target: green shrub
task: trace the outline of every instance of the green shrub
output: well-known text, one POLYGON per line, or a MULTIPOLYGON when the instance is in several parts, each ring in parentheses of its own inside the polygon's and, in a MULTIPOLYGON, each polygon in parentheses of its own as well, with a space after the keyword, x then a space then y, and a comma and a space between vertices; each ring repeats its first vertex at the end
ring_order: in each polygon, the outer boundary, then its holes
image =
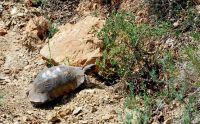
MULTIPOLYGON (((101 51, 103 55, 101 59, 96 62, 99 64, 100 70, 100 74, 109 79, 113 79, 113 77, 119 77, 120 82, 127 84, 129 88, 129 93, 130 93, 125 102, 125 107, 137 112, 138 114, 138 119, 137 121, 139 124, 144 123, 149 123, 151 118, 152 110, 152 101, 151 97, 147 92, 148 89, 154 89, 158 90, 165 85, 169 86, 167 94, 171 95, 172 90, 176 89, 172 86, 167 85, 173 85, 174 63, 172 59, 172 56, 169 51, 164 54, 165 52, 157 48, 153 41, 159 40, 163 35, 168 35, 168 32, 170 32, 171 26, 167 22, 158 24, 157 26, 152 26, 144 24, 138 25, 135 23, 135 19, 133 15, 122 12, 113 15, 107 19, 106 23, 101 31, 99 32, 98 37, 102 40, 101 51), (160 80, 160 76, 166 73, 171 74, 169 78, 171 78, 171 83, 164 83, 165 81, 160 80), (143 101, 143 109, 141 109, 134 97, 138 94, 143 101)), ((131 123, 130 114, 126 114, 126 116, 123 120, 124 123, 131 123)))
POLYGON ((50 26, 48 32, 48 38, 52 38, 57 31, 58 33, 58 28, 52 23, 50 23, 50 26))
MULTIPOLYGON (((191 32, 190 35, 192 38, 192 39, 197 41, 200 42, 200 33, 198 32, 191 32)), ((199 18, 199 20, 200 20, 200 19, 199 18)))
MULTIPOLYGON (((200 52, 199 47, 200 49, 199 41, 200 43, 200 37, 199 33, 198 33, 195 31, 190 31, 188 34, 190 38, 190 42, 186 44, 184 44, 181 50, 182 50, 181 54, 183 59, 187 62, 188 67, 186 71, 188 70, 188 69, 192 71, 192 73, 196 73, 194 74, 198 77, 200 76, 200 52)), ((198 78, 197 79, 197 83, 199 82, 200 78, 198 78)))
POLYGON ((146 2, 149 8, 150 15, 155 16, 155 21, 162 20, 172 20, 180 18, 185 11, 186 10, 191 6, 193 5, 193 1, 191 0, 146 0, 146 2))
POLYGON ((1 106, 3 98, 3 95, 0 91, 0 106, 1 106))
MULTIPOLYGON (((102 40, 101 50, 102 54, 102 58, 97 61, 99 65, 100 69, 100 74, 109 79, 114 79, 114 77, 118 77, 120 79, 119 82, 125 83, 129 88, 129 95, 125 102, 125 107, 137 112, 138 114, 138 123, 149 123, 153 112, 153 108, 161 107, 154 104, 157 99, 163 99, 162 104, 170 103, 171 100, 177 99, 183 102, 187 88, 183 82, 176 86, 175 84, 176 74, 178 70, 175 65, 176 62, 174 58, 173 53, 174 52, 172 48, 163 49, 161 44, 159 47, 154 41, 160 40, 164 37, 170 37, 170 35, 175 36, 176 32, 167 21, 163 23, 159 22, 158 25, 151 26, 146 24, 142 24, 138 25, 135 23, 135 19, 133 15, 122 12, 115 14, 111 15, 107 20, 102 30, 98 33, 98 37, 102 40), (137 94, 141 100, 142 98, 142 109, 140 104, 138 104, 135 98, 137 94), (150 88, 155 94, 150 94, 147 92, 150 88), (163 92, 159 92, 160 89, 163 92)), ((131 123, 130 114, 126 114, 126 116, 123 121, 125 123, 131 123)), ((193 63, 199 65, 196 59, 192 58, 193 63)), ((187 52, 188 55, 192 55, 192 52, 187 52)))
MULTIPOLYGON (((103 41, 101 46, 102 58, 96 62, 99 64, 101 70, 100 74, 109 79, 112 79, 112 77, 119 77, 123 82, 128 83, 132 83, 135 85, 136 82, 144 82, 153 83, 148 85, 154 85, 152 84, 160 82, 156 80, 159 76, 161 66, 159 62, 159 58, 163 56, 158 49, 156 49, 154 42, 156 40, 161 36, 169 31, 170 27, 167 23, 163 23, 157 26, 151 26, 143 24, 139 25, 135 24, 134 16, 123 12, 115 14, 108 18, 104 27, 98 34, 99 38, 103 41)), ((135 86, 136 88, 140 86, 135 86)))
MULTIPOLYGON (((121 13, 112 14, 106 21, 106 23, 103 28, 98 34, 98 36, 102 41, 101 50, 102 54, 102 58, 96 61, 99 65, 100 69, 100 75, 110 80, 115 80, 115 77, 117 77, 118 81, 126 84, 129 89, 129 95, 125 101, 125 108, 128 108, 135 112, 136 110, 138 114, 138 120, 137 120, 139 124, 146 123, 150 123, 151 117, 152 117, 153 109, 160 108, 160 104, 171 104, 171 101, 175 99, 183 102, 189 87, 186 87, 186 82, 175 82, 179 71, 176 62, 181 62, 182 56, 178 56, 180 51, 182 47, 178 48, 177 49, 175 45, 173 48, 166 48, 162 47, 166 44, 161 43, 162 39, 173 37, 179 40, 183 33, 179 28, 177 29, 172 28, 172 27, 168 21, 162 22, 158 21, 157 25, 137 24, 136 25, 134 16, 128 13, 120 12, 121 13), (141 105, 136 102, 138 102, 135 98, 136 94, 142 101, 141 105), (162 99, 161 103, 154 105, 158 100, 162 99), (153 94, 152 94, 147 91, 153 91, 153 94), (176 35, 178 31, 181 35, 176 35), (156 41, 161 41, 157 44, 156 41)), ((198 48, 189 46, 184 49, 185 53, 184 53, 190 61, 195 69, 199 71, 199 57, 197 53, 198 48)), ((199 41, 199 34, 195 32, 190 32, 188 33, 192 38, 194 40, 199 41)), ((131 123, 131 116, 129 112, 123 120, 122 119, 123 123, 131 123)), ((188 19, 184 20, 187 22, 191 21, 192 14, 188 14, 188 19)), ((187 117, 185 121, 187 124, 187 117)), ((195 28, 191 30, 196 30, 195 28)), ((184 46, 184 42, 182 45, 184 46)), ((186 117, 187 111, 185 115, 186 117)))
POLYGON ((186 47, 185 46, 184 53, 186 54, 191 65, 196 71, 200 76, 200 56, 198 54, 198 50, 199 52, 198 48, 190 46, 186 47))
POLYGON ((58 32, 58 28, 52 23, 49 24, 50 26, 48 30, 47 37, 48 45, 49 55, 49 59, 47 63, 47 66, 50 67, 54 66, 54 64, 52 60, 51 52, 49 39, 53 37, 56 32, 58 32))
MULTIPOLYGON (((195 87, 199 88, 200 86, 200 77, 199 79, 200 73, 200 66, 199 43, 200 40, 198 40, 200 38, 197 33, 190 32, 190 34, 194 34, 195 35, 191 35, 193 40, 197 40, 193 42, 193 44, 187 44, 187 45, 183 47, 183 51, 182 54, 187 56, 185 61, 187 61, 190 69, 194 70, 191 72, 196 74, 189 74, 198 77, 194 79, 191 79, 197 82, 191 82, 191 84, 195 84, 192 86, 195 87)), ((195 92, 188 96, 188 101, 186 101, 185 106, 183 113, 181 117, 181 122, 182 124, 186 124, 191 123, 192 120, 200 114, 198 110, 199 102, 198 104, 199 94, 200 96, 199 91, 195 92)))
POLYGON ((33 6, 37 6, 35 7, 40 6, 44 6, 46 4, 47 0, 32 0, 33 6))
POLYGON ((194 94, 193 96, 189 96, 189 98, 187 99, 189 99, 185 105, 185 107, 181 117, 181 124, 190 124, 194 118, 198 116, 197 113, 198 115, 197 111, 196 106, 197 108, 196 103, 196 102, 198 98, 199 97, 195 98, 194 94))

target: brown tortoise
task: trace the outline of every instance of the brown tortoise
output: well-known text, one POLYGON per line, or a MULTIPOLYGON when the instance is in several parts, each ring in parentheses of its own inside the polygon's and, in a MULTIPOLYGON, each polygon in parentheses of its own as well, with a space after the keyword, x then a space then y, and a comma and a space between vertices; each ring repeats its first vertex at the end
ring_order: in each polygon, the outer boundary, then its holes
POLYGON ((82 67, 64 66, 65 65, 56 66, 42 70, 36 77, 33 83, 30 84, 27 93, 27 95, 30 102, 35 105, 40 105, 49 101, 51 101, 56 98, 64 95, 74 90, 86 81, 86 74, 88 74, 95 71, 96 67, 94 64, 89 64, 91 65, 88 65, 83 68, 82 67))

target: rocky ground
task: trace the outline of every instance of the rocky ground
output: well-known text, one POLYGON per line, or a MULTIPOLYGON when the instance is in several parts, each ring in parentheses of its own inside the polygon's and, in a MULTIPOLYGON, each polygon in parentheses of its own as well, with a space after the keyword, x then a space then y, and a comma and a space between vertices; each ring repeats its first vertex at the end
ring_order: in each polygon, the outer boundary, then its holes
MULTIPOLYGON (((3 97, 1 101, 0 110, 0 123, 9 124, 23 124, 27 123, 31 124, 50 123, 60 122, 63 123, 77 123, 81 124, 96 123, 119 123, 118 113, 121 109, 123 105, 123 98, 111 92, 112 87, 105 86, 105 85, 95 80, 93 77, 89 77, 91 84, 95 84, 95 86, 85 88, 77 91, 66 96, 58 102, 48 106, 44 108, 35 108, 31 105, 26 96, 26 92, 28 84, 32 81, 39 71, 46 67, 45 60, 43 60, 38 51, 40 50, 30 51, 22 45, 23 39, 23 34, 22 32, 27 23, 29 17, 33 17, 34 13, 38 13, 37 8, 32 8, 27 10, 23 2, 16 2, 9 1, 5 2, 0 2, 0 10, 3 9, 3 14, 1 15, 0 28, 2 34, 0 38, 0 93, 3 97)), ((74 4, 73 0, 71 4, 74 4)), ((59 21, 61 22, 65 20, 59 21)))
MULTIPOLYGON (((119 6, 115 2, 119 0, 113 0, 114 2, 107 4, 98 2, 101 0, 93 0, 89 1, 85 0, 57 0, 59 1, 50 0, 43 6, 34 7, 30 5, 29 0, 1 0, 0 3, 0 123, 7 124, 44 124, 48 123, 79 124, 115 124, 122 123, 122 119, 121 116, 126 117, 124 113, 129 114, 130 110, 123 107, 126 99, 125 95, 119 94, 121 89, 121 84, 118 84, 107 86, 105 82, 101 81, 93 76, 88 76, 88 83, 82 86, 75 91, 57 100, 39 108, 33 107, 27 98, 26 93, 28 84, 32 82, 36 76, 42 69, 47 68, 47 62, 49 55, 49 47, 51 51, 52 64, 70 64, 80 66, 84 66, 88 64, 93 63, 95 58, 99 57, 97 48, 99 47, 99 40, 95 37, 94 32, 101 28, 106 16, 110 14, 111 10, 117 10, 119 6), (47 36, 46 32, 47 22, 53 23, 60 29, 56 35, 50 39, 48 44, 48 40, 44 40, 47 36), (40 27, 38 28, 34 21, 39 22, 40 27), (39 17, 44 17, 48 20, 43 19, 39 17), (70 41, 74 41, 72 45, 70 41)), ((164 111, 156 109, 152 122, 152 124, 159 124, 158 121, 161 123, 168 124, 172 123, 172 118, 176 118, 174 123, 180 124, 178 118, 180 117, 184 107, 182 104, 174 100, 171 105, 164 104, 162 107, 164 111)), ((128 0, 121 3, 121 8, 130 11, 130 10, 136 13, 136 23, 144 23, 148 22, 146 9, 138 12, 137 8, 140 7, 140 2, 143 0, 128 0)), ((132 121, 130 118, 131 123, 135 124, 136 117, 133 113, 132 121)), ((195 122, 199 123, 198 117, 195 122)))

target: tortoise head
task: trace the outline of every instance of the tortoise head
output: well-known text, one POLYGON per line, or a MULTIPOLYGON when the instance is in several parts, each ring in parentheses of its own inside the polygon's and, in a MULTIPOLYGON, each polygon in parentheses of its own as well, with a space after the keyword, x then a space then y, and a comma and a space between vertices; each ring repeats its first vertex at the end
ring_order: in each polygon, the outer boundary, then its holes
POLYGON ((83 69, 86 75, 87 73, 87 75, 90 74, 97 73, 98 71, 98 69, 96 65, 94 64, 88 64, 90 65, 86 65, 83 69))
POLYGON ((50 100, 49 99, 49 98, 47 93, 37 92, 37 91, 33 84, 30 84, 28 91, 26 93, 29 100, 33 105, 40 105, 50 100))

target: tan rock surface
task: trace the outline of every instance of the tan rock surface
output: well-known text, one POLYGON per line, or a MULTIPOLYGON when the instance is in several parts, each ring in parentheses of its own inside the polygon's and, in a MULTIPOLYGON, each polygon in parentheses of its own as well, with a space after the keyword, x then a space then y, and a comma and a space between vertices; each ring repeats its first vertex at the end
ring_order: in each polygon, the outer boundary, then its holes
POLYGON ((76 24, 75 25, 67 24, 65 26, 61 27, 60 31, 55 34, 53 38, 49 41, 49 46, 48 44, 44 46, 40 52, 43 57, 47 59, 50 59, 50 54, 52 59, 55 63, 60 64, 64 64, 62 63, 69 65, 83 66, 88 64, 95 63, 95 60, 100 57, 100 42, 95 35, 97 34, 93 33, 97 30, 99 30, 102 26, 104 22, 98 18, 90 16, 88 16, 76 24))
POLYGON ((37 17, 30 19, 25 29, 25 33, 29 34, 31 33, 37 36, 41 39, 46 36, 43 35, 47 34, 47 32, 49 29, 49 21, 42 16, 39 17, 37 17))
POLYGON ((30 19, 25 28, 24 34, 24 38, 23 45, 29 47, 27 48, 35 47, 39 44, 43 43, 42 42, 41 40, 43 40, 47 35, 49 28, 49 21, 42 16, 38 17, 37 17, 30 19))

